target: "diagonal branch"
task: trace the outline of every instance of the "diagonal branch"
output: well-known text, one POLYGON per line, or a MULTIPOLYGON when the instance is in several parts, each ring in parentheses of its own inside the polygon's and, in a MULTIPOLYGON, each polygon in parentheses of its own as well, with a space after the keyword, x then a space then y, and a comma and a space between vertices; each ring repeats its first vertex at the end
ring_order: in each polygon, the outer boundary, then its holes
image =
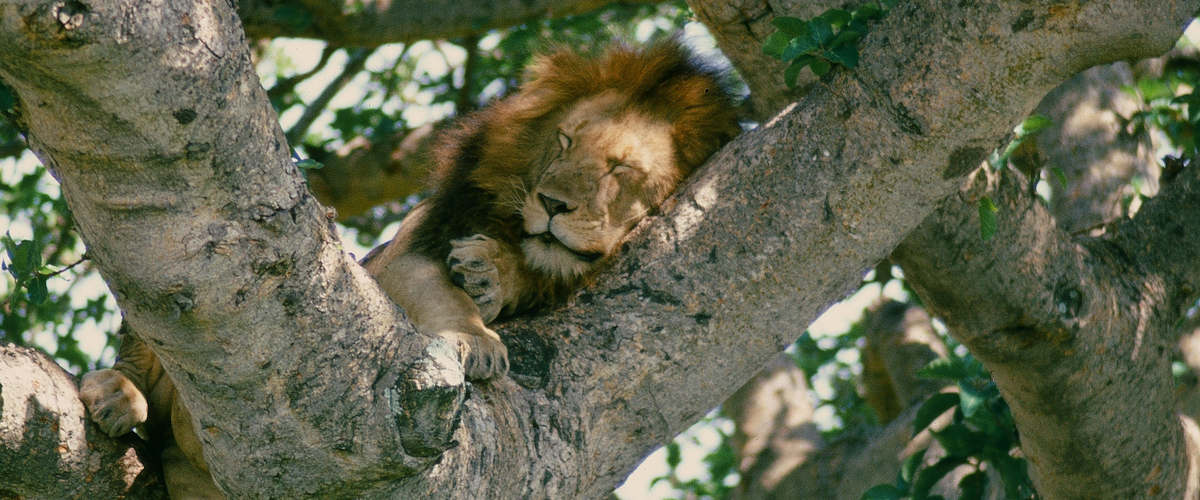
POLYGON ((1200 458, 1187 442, 1194 424, 1182 425, 1175 411, 1174 383, 1170 372, 1171 354, 1178 339, 1177 322, 1196 299, 1200 264, 1200 174, 1191 168, 1159 196, 1147 203, 1135 219, 1118 222, 1111 237, 1075 239, 1054 224, 1047 210, 1009 173, 998 183, 981 171, 971 189, 953 197, 906 239, 893 256, 930 309, 944 318, 950 330, 990 369, 1016 420, 1024 453, 1030 457, 1039 492, 1047 498, 1089 498, 1096 490, 1117 497, 1191 498, 1197 492, 1185 489, 1198 478, 1187 462, 1200 458), (1001 205, 996 239, 986 242, 979 239, 977 200, 987 193, 1001 205))

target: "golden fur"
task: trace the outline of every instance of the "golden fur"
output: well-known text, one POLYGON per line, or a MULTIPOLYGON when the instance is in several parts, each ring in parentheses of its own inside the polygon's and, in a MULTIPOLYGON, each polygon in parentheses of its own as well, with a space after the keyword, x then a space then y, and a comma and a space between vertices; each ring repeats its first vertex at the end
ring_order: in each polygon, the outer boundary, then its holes
POLYGON ((224 498, 213 482, 203 457, 200 443, 192 428, 190 414, 178 399, 173 383, 163 370, 157 356, 123 323, 121 330, 122 342, 114 368, 92 371, 84 375, 80 387, 80 398, 101 430, 114 437, 134 430, 159 450, 168 493, 172 499, 204 499, 215 500, 224 498))
POLYGON ((594 59, 565 50, 537 59, 528 70, 527 82, 517 93, 477 113, 448 135, 439 149, 434 194, 405 219, 400 233, 387 247, 367 257, 365 264, 391 298, 404 307, 420 332, 444 337, 459 348, 468 377, 482 380, 507 371, 505 347, 485 324, 498 317, 556 304, 581 285, 638 221, 662 202, 682 179, 740 131, 733 106, 716 77, 691 62, 686 52, 673 41, 641 50, 617 47, 594 59))

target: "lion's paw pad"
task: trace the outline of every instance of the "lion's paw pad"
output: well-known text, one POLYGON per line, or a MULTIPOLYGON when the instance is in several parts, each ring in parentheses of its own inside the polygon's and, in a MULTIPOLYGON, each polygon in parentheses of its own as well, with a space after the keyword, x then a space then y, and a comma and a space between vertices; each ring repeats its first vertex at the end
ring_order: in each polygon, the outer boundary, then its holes
POLYGON ((148 416, 148 405, 145 397, 132 381, 119 371, 107 369, 86 373, 82 379, 79 393, 92 418, 106 434, 115 437, 131 431, 136 426, 145 422, 148 416))

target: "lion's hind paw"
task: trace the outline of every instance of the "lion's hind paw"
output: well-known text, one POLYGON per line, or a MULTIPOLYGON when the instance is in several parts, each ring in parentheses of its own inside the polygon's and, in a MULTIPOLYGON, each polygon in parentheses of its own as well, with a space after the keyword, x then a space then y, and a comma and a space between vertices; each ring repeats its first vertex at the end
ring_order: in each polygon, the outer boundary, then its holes
POLYGON ((115 437, 129 432, 148 419, 148 405, 144 395, 128 377, 119 371, 111 369, 103 369, 86 373, 82 379, 79 393, 92 418, 107 435, 115 437))

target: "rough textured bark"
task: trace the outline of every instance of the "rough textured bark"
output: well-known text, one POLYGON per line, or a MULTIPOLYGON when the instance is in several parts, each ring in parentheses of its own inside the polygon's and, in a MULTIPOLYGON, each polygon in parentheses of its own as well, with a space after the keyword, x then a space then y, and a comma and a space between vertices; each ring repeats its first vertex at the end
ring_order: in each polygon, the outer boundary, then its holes
POLYGON ((472 1, 444 0, 433 2, 422 0, 368 0, 357 2, 351 9, 344 0, 253 0, 239 3, 238 11, 245 23, 247 33, 251 38, 300 37, 323 39, 340 46, 372 47, 387 43, 436 38, 456 38, 497 28, 504 28, 542 17, 558 17, 590 11, 608 4, 612 0, 540 0, 528 1, 506 0, 472 1))
POLYGON ((322 211, 304 189, 252 70, 235 13, 225 4, 178 2, 160 5, 30 0, 0 5, 0 53, 0 79, 17 91, 17 121, 44 162, 59 176, 85 240, 132 324, 148 338, 188 404, 217 482, 234 497, 352 496, 410 498, 600 498, 606 496, 644 454, 719 403, 797 336, 820 310, 858 285, 862 275, 918 225, 1047 90, 1074 73, 1097 63, 1161 53, 1169 48, 1198 3, 1131 0, 1062 5, 1024 2, 905 4, 895 9, 863 42, 863 60, 857 72, 836 71, 786 114, 732 143, 686 185, 661 216, 647 222, 608 272, 567 309, 505 326, 514 376, 482 385, 464 384, 443 343, 415 335, 369 279, 339 250, 322 211))
POLYGON ((138 456, 148 448, 133 436, 121 440, 112 440, 86 417, 77 390, 77 380, 65 372, 46 354, 36 350, 9 345, 0 345, 0 479, 0 498, 86 498, 166 499, 165 491, 150 460, 145 467, 138 456))
POLYGON ((1128 64, 1123 62, 1089 69, 1073 78, 1046 96, 1034 112, 1050 117, 1053 125, 1033 138, 1044 155, 1045 166, 1062 169, 1068 186, 1061 186, 1051 175, 1046 179, 1053 183, 1052 212, 1059 225, 1071 233, 1099 226, 1121 215, 1121 196, 1127 193, 1123 189, 1134 175, 1141 175, 1152 181, 1157 178, 1153 159, 1147 149, 1139 147, 1140 141, 1123 130, 1121 119, 1130 117, 1138 108, 1137 103, 1119 87, 1135 83, 1128 64))
POLYGON ((1191 168, 1131 219, 1120 222, 1109 237, 1074 239, 1057 227, 1041 204, 1031 199, 1011 173, 997 184, 981 171, 971 189, 951 198, 898 248, 894 256, 931 310, 944 319, 952 333, 988 367, 1013 412, 1038 490, 1045 498, 1093 498, 1097 490, 1115 498, 1196 498, 1200 487, 1194 442, 1195 423, 1176 414, 1169 358, 1178 339, 1177 322, 1195 302, 1200 285, 1200 176, 1191 168), (994 239, 984 243, 978 236, 977 199, 987 193, 1000 202, 999 228, 994 239))

